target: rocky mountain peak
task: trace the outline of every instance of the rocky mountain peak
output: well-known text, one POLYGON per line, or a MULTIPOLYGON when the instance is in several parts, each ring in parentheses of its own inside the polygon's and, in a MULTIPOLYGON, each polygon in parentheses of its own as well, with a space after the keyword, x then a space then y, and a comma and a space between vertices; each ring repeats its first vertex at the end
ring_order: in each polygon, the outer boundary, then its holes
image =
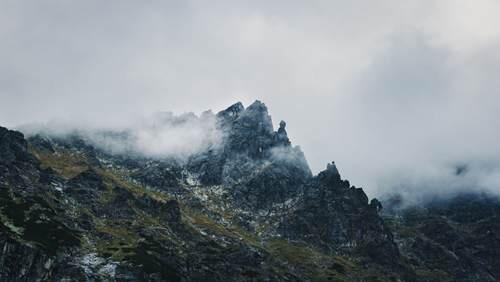
MULTIPOLYGON (((225 133, 226 139, 224 140, 226 153, 231 154, 245 154, 252 158, 262 158, 269 155, 269 150, 276 145, 277 139, 274 131, 271 117, 268 112, 267 106, 263 103, 257 100, 245 109, 241 103, 237 103, 216 115, 219 117, 221 130, 225 133)), ((287 143, 288 137, 281 135, 279 139, 281 143, 287 143)))
POLYGON ((264 102, 259 101, 261 100, 256 100, 251 104, 250 104, 246 110, 249 112, 261 112, 265 114, 268 114, 268 109, 264 102))
POLYGON ((319 173, 318 175, 318 179, 322 182, 327 184, 332 183, 337 183, 341 178, 340 174, 334 162, 327 164, 327 168, 319 173))
POLYGON ((274 131, 273 128, 272 121, 271 117, 268 112, 267 106, 263 103, 257 100, 253 103, 246 109, 242 113, 239 119, 240 119, 239 125, 246 129, 252 130, 256 130, 258 132, 256 133, 269 134, 274 131))
POLYGON ((234 119, 238 117, 241 112, 245 109, 242 103, 241 102, 237 102, 226 109, 218 113, 217 116, 218 117, 221 119, 234 119))
POLYGON ((189 166, 199 177, 200 181, 205 184, 222 184, 231 188, 238 202, 242 201, 244 205, 250 208, 267 208, 277 202, 281 202, 297 194, 305 183, 312 175, 304 155, 299 147, 292 147, 286 131, 286 123, 281 121, 278 131, 274 131, 272 119, 265 104, 257 100, 245 109, 241 103, 235 104, 217 114, 220 129, 224 134, 222 149, 206 152, 191 158, 189 166))
MULTIPOLYGON (((287 133, 285 120, 275 132, 265 103, 257 101, 246 108, 239 102, 216 115, 217 125, 223 133, 222 145, 193 155, 186 162, 128 154, 116 155, 77 135, 54 137, 33 136, 26 140, 23 134, 0 127, 0 250, 0 281, 325 281, 497 281, 500 276, 498 260, 500 202, 496 199, 475 199, 468 195, 448 203, 435 203, 424 208, 398 211, 401 215, 390 216, 391 204, 384 213, 380 200, 368 198, 362 189, 350 185, 349 181, 342 179, 334 161, 314 177, 300 148, 292 146, 287 133)), ((214 118, 213 114, 206 112, 206 118, 214 118)), ((192 119, 191 114, 181 118, 192 119)))

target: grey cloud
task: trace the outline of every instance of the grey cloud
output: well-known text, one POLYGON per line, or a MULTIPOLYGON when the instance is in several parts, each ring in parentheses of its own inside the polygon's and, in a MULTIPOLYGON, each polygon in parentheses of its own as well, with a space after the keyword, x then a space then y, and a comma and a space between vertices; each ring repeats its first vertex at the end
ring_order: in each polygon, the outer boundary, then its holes
POLYGON ((147 117, 142 118, 124 127, 116 127, 112 128, 89 126, 90 125, 55 121, 44 124, 29 124, 19 128, 29 137, 39 134, 51 138, 64 138, 70 136, 78 136, 97 148, 113 154, 129 154, 157 158, 173 158, 183 162, 191 155, 221 146, 223 142, 223 134, 217 127, 215 114, 206 112, 199 116, 192 113, 188 113, 177 116, 170 112, 160 112, 147 117))
POLYGON ((183 114, 177 116, 170 112, 161 112, 140 119, 124 127, 102 127, 85 124, 77 124, 70 122, 53 121, 48 123, 31 123, 18 128, 29 137, 39 134, 51 138, 65 138, 71 136, 77 136, 97 148, 113 154, 129 154, 155 158, 173 158, 181 162, 186 160, 191 155, 211 149, 217 148, 223 144, 223 133, 217 127, 215 115, 211 112, 205 112, 200 116, 190 113, 183 114))
MULTIPOLYGON (((500 62, 497 52, 500 41, 500 23, 495 15, 496 1, 404 1, 238 1, 70 1, 17 1, 3 0, 0 6, 0 124, 13 127, 26 123, 64 120, 71 125, 86 126, 129 127, 146 114, 168 110, 180 113, 189 111, 220 110, 237 101, 247 104, 256 99, 266 102, 275 120, 286 119, 291 140, 302 147, 314 171, 318 171, 334 159, 342 175, 358 186, 363 186, 372 197, 410 178, 435 183, 442 177, 442 185, 455 190, 455 182, 446 180, 456 164, 469 163, 483 172, 481 163, 495 162, 500 154, 497 114, 500 102, 496 92, 499 86, 500 62)), ((500 192, 497 174, 493 168, 488 175, 474 178, 488 179, 488 185, 471 180, 470 186, 488 186, 500 192)))
MULTIPOLYGON (((352 167, 348 173, 365 183, 370 183, 368 190, 373 194, 401 193, 408 194, 407 198, 415 200, 421 197, 443 196, 462 191, 488 191, 500 194, 499 169, 497 165, 500 149, 495 140, 499 140, 500 133, 494 129, 498 124, 494 118, 497 106, 491 105, 500 105, 500 96, 492 94, 496 80, 490 75, 480 75, 481 83, 470 73, 497 72, 493 62, 485 63, 484 59, 491 59, 491 55, 483 51, 473 55, 475 59, 464 64, 464 58, 443 47, 433 46, 429 38, 417 32, 407 32, 392 39, 390 47, 383 52, 356 78, 348 91, 351 95, 344 107, 355 114, 350 119, 350 125, 354 130, 345 132, 356 147, 357 157, 363 159, 363 166, 352 167), (461 164, 467 164, 470 170, 466 176, 456 175, 453 171, 461 164)), ((343 153, 341 145, 338 150, 342 156, 340 163, 348 162, 350 151, 343 153)))

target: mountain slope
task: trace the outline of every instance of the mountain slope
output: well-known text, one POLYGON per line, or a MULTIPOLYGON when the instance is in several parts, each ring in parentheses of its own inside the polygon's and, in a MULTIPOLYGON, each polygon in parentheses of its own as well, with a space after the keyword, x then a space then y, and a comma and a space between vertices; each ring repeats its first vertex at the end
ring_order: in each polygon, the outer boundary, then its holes
POLYGON ((460 193, 450 198, 431 201, 420 205, 401 208, 396 198, 387 201, 388 208, 384 215, 384 219, 391 227, 402 254, 409 258, 420 278, 432 281, 498 281, 500 274, 500 202, 497 197, 489 194, 467 193, 460 193))
MULTIPOLYGON (((221 140, 183 159, 142 155, 135 152, 113 152, 89 139, 84 133, 78 131, 62 136, 40 133, 25 139, 21 133, 0 128, 0 246, 4 251, 0 256, 0 280, 15 281, 49 280, 120 281, 417 281, 459 280, 460 275, 469 272, 468 281, 496 278, 496 252, 476 246, 497 246, 495 236, 464 237, 461 228, 469 223, 455 223, 449 214, 443 224, 438 209, 432 210, 433 219, 421 217, 412 223, 397 214, 387 213, 384 218, 379 215, 383 205, 376 199, 369 200, 363 190, 342 179, 334 163, 317 175, 312 175, 301 149, 293 146, 287 135, 285 121, 275 130, 266 106, 258 101, 246 108, 240 102, 213 116, 221 140), (458 264, 449 258, 463 254, 451 248, 465 245, 468 263, 458 264), (454 238, 465 244, 445 245, 454 238)), ((496 228, 495 217, 485 213, 473 220, 471 227, 484 218, 484 225, 477 225, 477 234, 489 228, 496 228)), ((129 138, 127 132, 97 132, 116 139, 129 138)), ((455 207, 449 213, 462 216, 455 207)))

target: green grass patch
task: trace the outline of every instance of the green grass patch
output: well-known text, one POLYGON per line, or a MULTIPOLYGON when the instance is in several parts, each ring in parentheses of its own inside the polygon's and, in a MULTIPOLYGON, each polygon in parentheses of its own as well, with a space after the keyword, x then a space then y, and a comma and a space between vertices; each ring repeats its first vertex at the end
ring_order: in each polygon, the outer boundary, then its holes
POLYGON ((283 239, 272 239, 265 244, 266 249, 275 256, 285 261, 301 271, 312 281, 352 281, 350 275, 357 267, 354 263, 340 256, 334 255, 329 255, 300 243, 289 242, 283 239))
POLYGON ((86 156, 82 153, 77 153, 64 149, 58 150, 57 152, 53 153, 41 150, 38 149, 32 146, 28 146, 30 151, 40 162, 43 169, 51 168, 57 173, 61 176, 67 179, 74 177, 89 168, 86 156))
POLYGON ((104 257, 110 257, 117 261, 121 261, 128 256, 134 255, 135 251, 134 251, 137 246, 139 238, 134 231, 122 226, 130 225, 124 222, 119 225, 105 221, 101 221, 96 227, 96 231, 100 233, 98 236, 103 238, 97 241, 96 246, 98 253, 104 257))
POLYGON ((103 169, 96 169, 97 172, 103 177, 106 184, 113 186, 118 186, 127 190, 134 194, 136 196, 140 197, 144 196, 148 196, 155 200, 162 202, 165 202, 171 198, 168 195, 164 193, 150 190, 143 186, 126 179, 126 175, 121 174, 121 173, 109 170, 103 169))

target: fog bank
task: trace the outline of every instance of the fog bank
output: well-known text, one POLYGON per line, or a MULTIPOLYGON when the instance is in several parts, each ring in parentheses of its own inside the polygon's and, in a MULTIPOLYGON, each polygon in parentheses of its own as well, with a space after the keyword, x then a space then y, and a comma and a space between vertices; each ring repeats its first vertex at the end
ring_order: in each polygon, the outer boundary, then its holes
MULTIPOLYGON (((207 109, 221 110, 239 100, 247 105, 257 98, 266 103, 275 121, 286 120, 290 140, 302 148, 314 172, 324 169, 327 163, 335 161, 343 177, 373 196, 400 191, 451 193, 464 189, 479 190, 485 187, 500 195, 497 164, 500 158, 500 136, 498 114, 500 110, 500 55, 498 51, 500 44, 500 2, 495 0, 335 1, 181 1, 80 1, 6 1, 0 3, 0 125, 13 127, 32 122, 64 120, 73 127, 127 127, 140 117, 162 111, 201 112, 207 109), (457 177, 453 173, 455 167, 463 164, 470 166, 469 175, 457 177)), ((186 153, 197 150, 213 138, 204 134, 206 124, 201 123, 194 126, 166 128, 169 136, 149 130, 133 129, 132 148, 154 154, 170 151, 186 153)), ((114 143, 106 138, 99 143, 114 143)))
POLYGON ((59 121, 54 121, 46 123, 31 123, 18 128, 29 137, 39 134, 51 138, 65 138, 73 136, 77 136, 90 144, 108 153, 122 155, 135 155, 152 158, 174 158, 182 161, 194 154, 222 146, 223 136, 221 131, 217 127, 215 115, 211 112, 207 111, 198 116, 192 113, 176 115, 170 112, 161 112, 142 118, 131 124, 118 127, 100 127, 96 125, 81 124, 59 121))

